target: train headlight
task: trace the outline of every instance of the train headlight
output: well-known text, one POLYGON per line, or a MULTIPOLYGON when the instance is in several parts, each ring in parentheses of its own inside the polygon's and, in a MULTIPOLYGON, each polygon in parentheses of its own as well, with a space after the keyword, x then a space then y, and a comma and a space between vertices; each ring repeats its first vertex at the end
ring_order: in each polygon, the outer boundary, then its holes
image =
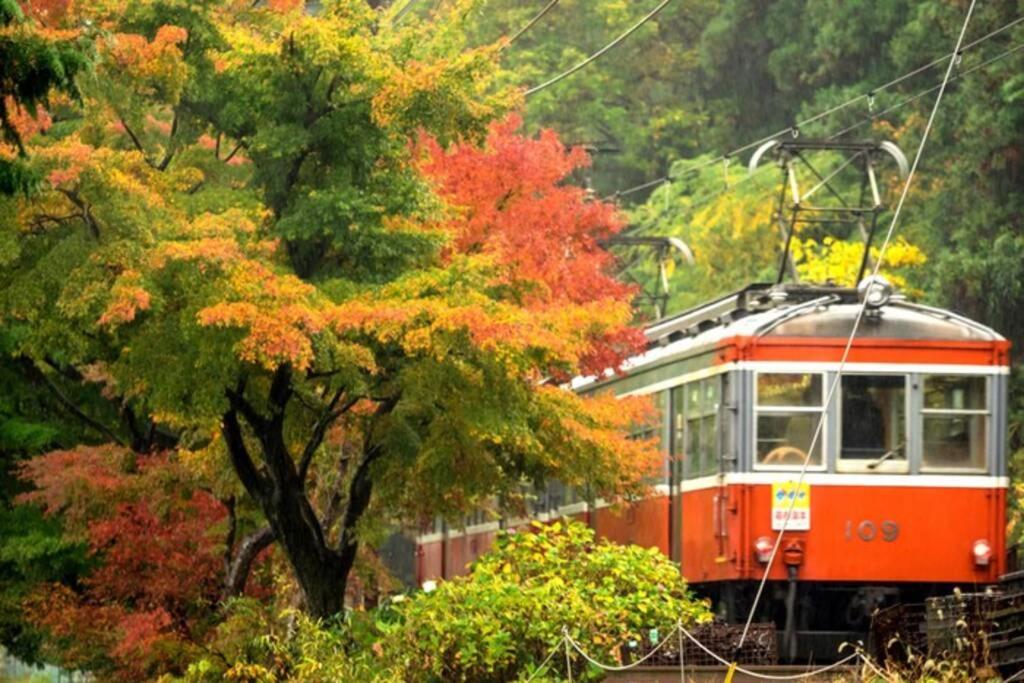
POLYGON ((991 561, 992 553, 992 548, 989 542, 983 538, 975 541, 972 547, 972 554, 976 567, 987 567, 991 561))
POLYGON ((858 295, 861 301, 866 303, 867 307, 872 308, 879 308, 887 304, 892 296, 893 292, 893 286, 887 279, 879 275, 874 275, 864 278, 858 285, 858 295))
POLYGON ((770 561, 772 552, 774 545, 771 539, 765 535, 761 537, 757 538, 754 544, 754 551, 757 561, 763 564, 767 564, 770 561))

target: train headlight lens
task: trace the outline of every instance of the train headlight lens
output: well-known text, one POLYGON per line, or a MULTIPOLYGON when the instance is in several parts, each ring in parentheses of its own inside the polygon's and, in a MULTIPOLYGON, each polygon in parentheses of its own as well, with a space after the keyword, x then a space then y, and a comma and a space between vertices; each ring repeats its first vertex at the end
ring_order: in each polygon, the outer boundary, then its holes
POLYGON ((757 561, 766 565, 770 560, 774 544, 770 538, 766 536, 757 538, 754 544, 754 550, 757 561))
POLYGON ((886 305, 889 301, 893 293, 893 288, 891 283, 884 277, 877 275, 865 277, 858 285, 858 295, 861 301, 866 303, 867 307, 872 308, 879 308, 886 305))
POLYGON ((972 553, 975 565, 979 567, 984 567, 988 566, 991 560, 992 552, 992 548, 989 542, 983 539, 980 539, 974 542, 972 549, 972 553))

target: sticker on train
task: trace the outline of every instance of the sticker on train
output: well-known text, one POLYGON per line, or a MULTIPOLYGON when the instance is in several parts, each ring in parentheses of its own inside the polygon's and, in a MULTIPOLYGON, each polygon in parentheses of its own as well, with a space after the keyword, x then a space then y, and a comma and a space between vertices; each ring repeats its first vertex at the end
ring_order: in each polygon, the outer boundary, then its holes
POLYGON ((771 509, 772 521, 772 530, 782 530, 785 523, 786 530, 805 531, 810 529, 811 516, 810 501, 810 485, 805 482, 798 484, 794 481, 772 483, 772 505, 771 509), (785 522, 788 513, 789 521, 785 522))

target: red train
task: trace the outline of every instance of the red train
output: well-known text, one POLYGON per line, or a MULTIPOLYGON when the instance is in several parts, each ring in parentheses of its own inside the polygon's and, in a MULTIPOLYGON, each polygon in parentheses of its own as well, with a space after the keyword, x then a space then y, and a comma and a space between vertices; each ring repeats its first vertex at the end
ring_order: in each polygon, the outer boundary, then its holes
MULTIPOLYGON (((542 519, 567 515, 585 519, 602 537, 659 548, 681 564, 682 574, 730 620, 744 620, 786 509, 794 507, 757 620, 774 620, 781 631, 783 655, 802 660, 834 657, 839 642, 864 638, 874 608, 991 583, 1005 570, 1006 436, 1009 343, 995 331, 951 312, 911 303, 879 286, 868 288, 872 295, 832 401, 825 403, 860 305, 858 290, 794 284, 755 285, 654 324, 647 331, 649 350, 629 362, 625 373, 608 379, 579 379, 572 387, 581 393, 610 388, 618 394, 652 394, 661 409, 662 421, 638 431, 638 436, 659 435, 665 454, 664 474, 652 484, 655 495, 619 510, 554 484, 538 494, 534 514, 542 519), (824 425, 801 488, 795 482, 818 421, 824 425)), ((456 575, 489 545, 500 523, 477 519, 458 529, 438 528, 417 538, 416 580, 456 575)))

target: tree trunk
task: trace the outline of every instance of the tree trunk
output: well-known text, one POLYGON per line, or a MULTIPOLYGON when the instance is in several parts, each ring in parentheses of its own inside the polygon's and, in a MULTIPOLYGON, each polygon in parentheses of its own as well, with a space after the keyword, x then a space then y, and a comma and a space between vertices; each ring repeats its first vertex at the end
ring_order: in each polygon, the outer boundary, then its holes
POLYGON ((338 613, 343 607, 349 567, 344 567, 339 553, 328 547, 319 521, 314 513, 296 472, 294 462, 285 448, 280 420, 265 420, 256 415, 246 415, 257 436, 264 467, 257 469, 249 454, 235 410, 231 410, 223 417, 223 432, 234 469, 248 492, 261 508, 277 541, 292 567, 306 603, 306 609, 312 616, 323 618, 338 613))
MULTIPOLYGON (((371 474, 372 465, 382 453, 380 447, 372 444, 368 437, 364 443, 362 456, 350 482, 337 550, 329 545, 322 522, 313 509, 305 488, 305 465, 298 467, 287 448, 284 437, 284 410, 291 394, 291 373, 286 366, 275 372, 268 398, 272 410, 269 417, 260 414, 244 398, 244 383, 226 394, 232 407, 222 417, 223 436, 233 467, 246 490, 262 509, 274 538, 287 557, 304 596, 307 611, 316 618, 330 617, 343 609, 347 585, 358 551, 357 527, 370 503, 373 485, 371 474), (258 469, 250 455, 239 420, 239 413, 245 418, 258 442, 261 465, 258 469)), ((397 397, 380 402, 375 413, 381 415, 393 409, 398 401, 397 397)), ((322 438, 323 430, 315 430, 307 449, 316 446, 316 440, 322 438)))

